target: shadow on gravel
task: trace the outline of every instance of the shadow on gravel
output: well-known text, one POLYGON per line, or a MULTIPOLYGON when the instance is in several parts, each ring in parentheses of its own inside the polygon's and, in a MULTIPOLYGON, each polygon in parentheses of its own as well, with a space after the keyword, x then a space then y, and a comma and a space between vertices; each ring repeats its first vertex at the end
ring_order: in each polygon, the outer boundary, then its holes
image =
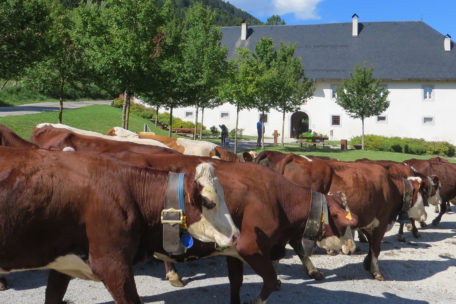
MULTIPOLYGON (((310 286, 302 286, 302 284, 283 284, 281 290, 272 293, 268 300, 268 304, 283 303, 335 303, 339 304, 348 303, 379 304, 426 304, 429 302, 403 298, 390 293, 383 293, 383 297, 379 296, 374 296, 348 291, 330 291, 321 288, 310 286)), ((226 283, 204 287, 194 288, 186 288, 154 295, 146 296, 142 296, 141 299, 144 303, 162 303, 173 304, 177 303, 194 304, 218 304, 229 303, 229 287, 226 283)), ((259 292, 261 285, 257 283, 243 284, 241 291, 250 290, 259 292)), ((255 298, 257 294, 241 292, 241 302, 251 300, 255 298)), ((114 304, 111 301, 98 304, 114 304)))

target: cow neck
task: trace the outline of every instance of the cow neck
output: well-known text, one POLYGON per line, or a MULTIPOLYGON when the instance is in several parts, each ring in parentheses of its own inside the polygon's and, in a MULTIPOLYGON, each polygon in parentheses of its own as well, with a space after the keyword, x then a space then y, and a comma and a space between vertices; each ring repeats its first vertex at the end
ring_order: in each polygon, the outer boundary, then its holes
POLYGON ((408 180, 407 179, 403 179, 403 187, 404 185, 403 198, 402 208, 401 210, 402 212, 406 212, 412 207, 413 195, 413 187, 412 183, 408 180))
POLYGON ((186 223, 184 192, 184 184, 185 174, 181 173, 169 172, 168 177, 168 182, 164 208, 161 213, 161 222, 163 225, 163 249, 171 255, 175 255, 184 254, 187 247, 182 244, 181 236, 186 235, 187 224, 186 223))
POLYGON ((321 231, 322 223, 328 224, 328 208, 326 199, 324 195, 319 192, 311 191, 311 195, 309 215, 307 219, 305 228, 302 237, 302 244, 305 256, 310 256, 312 252, 315 243, 321 231))

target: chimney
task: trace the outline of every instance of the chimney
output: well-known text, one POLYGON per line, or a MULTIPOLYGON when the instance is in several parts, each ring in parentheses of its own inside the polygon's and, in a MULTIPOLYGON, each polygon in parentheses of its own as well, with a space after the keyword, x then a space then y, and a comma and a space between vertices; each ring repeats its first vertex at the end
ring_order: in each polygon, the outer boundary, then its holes
POLYGON ((358 15, 355 13, 352 17, 352 36, 354 37, 358 37, 358 32, 359 34, 358 27, 358 15))
POLYGON ((447 34, 444 39, 444 50, 448 52, 451 50, 451 36, 448 34, 447 34))
POLYGON ((245 20, 244 19, 241 23, 241 40, 247 40, 247 24, 245 20))

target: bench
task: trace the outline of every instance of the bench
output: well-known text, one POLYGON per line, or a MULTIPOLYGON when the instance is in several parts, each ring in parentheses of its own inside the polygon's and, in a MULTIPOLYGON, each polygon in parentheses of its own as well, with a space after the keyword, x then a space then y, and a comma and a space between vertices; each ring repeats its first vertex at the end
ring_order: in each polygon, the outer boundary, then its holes
POLYGON ((328 137, 314 136, 311 137, 303 137, 298 139, 298 143, 300 144, 300 147, 303 147, 303 144, 312 144, 315 148, 317 144, 325 146, 325 140, 328 140, 328 137))
MULTIPOLYGON (((173 128, 172 131, 175 134, 185 136, 191 136, 193 134, 194 130, 193 128, 173 128)), ((199 134, 200 130, 201 129, 197 129, 197 134, 199 134)))

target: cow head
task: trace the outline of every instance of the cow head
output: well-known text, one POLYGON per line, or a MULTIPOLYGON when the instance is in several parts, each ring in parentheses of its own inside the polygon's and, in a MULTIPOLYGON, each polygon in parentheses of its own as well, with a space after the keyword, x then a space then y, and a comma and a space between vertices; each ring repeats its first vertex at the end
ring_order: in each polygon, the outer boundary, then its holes
POLYGON ((440 190, 441 184, 438 177, 434 175, 430 176, 426 176, 423 180, 421 192, 425 203, 430 204, 436 206, 440 205, 441 201, 440 190))
POLYGON ((202 163, 196 167, 195 177, 195 181, 198 186, 199 191, 194 195, 193 203, 201 210, 198 215, 188 215, 188 230, 191 235, 197 239, 204 242, 214 242, 219 246, 225 247, 234 245, 239 237, 240 233, 238 229, 235 225, 227 208, 224 198, 224 192, 215 175, 212 164, 206 163, 202 163))
POLYGON ((422 222, 426 220, 427 216, 425 209, 423 198, 420 192, 422 181, 421 177, 409 177, 403 180, 404 184, 404 197, 403 206, 402 210, 407 212, 409 218, 422 222))
POLYGON ((328 194, 326 197, 328 208, 328 221, 324 221, 322 230, 321 239, 317 242, 318 246, 327 250, 328 251, 340 251, 345 254, 352 253, 355 251, 356 247, 351 231, 351 227, 358 225, 358 217, 349 211, 346 201, 345 195, 341 192, 336 194, 328 194))

